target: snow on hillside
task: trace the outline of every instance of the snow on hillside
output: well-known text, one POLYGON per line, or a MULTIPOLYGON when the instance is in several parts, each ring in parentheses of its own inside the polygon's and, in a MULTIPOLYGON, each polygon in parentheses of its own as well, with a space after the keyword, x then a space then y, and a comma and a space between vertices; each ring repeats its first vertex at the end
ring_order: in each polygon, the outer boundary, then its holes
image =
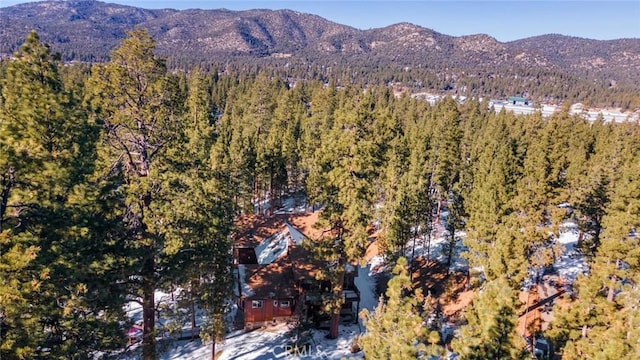
MULTIPOLYGON (((429 258, 437 260, 442 263, 447 263, 449 234, 446 230, 441 236, 433 237, 427 247, 427 241, 423 238, 415 240, 415 256, 429 256, 429 258)), ((461 255, 466 249, 462 241, 465 235, 465 231, 457 231, 455 235, 456 240, 452 255, 451 269, 455 271, 465 271, 469 266, 468 260, 461 257, 461 255)), ((413 252, 413 242, 409 242, 406 246, 405 256, 410 259, 413 252)))
MULTIPOLYGON (((283 199, 282 204, 274 209, 274 214, 289 214, 304 213, 306 210, 306 204, 305 200, 297 202, 295 196, 290 196, 283 199)), ((270 203, 268 198, 266 198, 258 201, 254 201, 254 213, 267 213, 270 208, 270 203)))
POLYGON ((280 208, 276 209, 275 214, 298 214, 306 212, 306 201, 301 201, 297 204, 294 196, 290 196, 285 198, 280 208))
MULTIPOLYGON (((179 306, 179 301, 184 294, 182 289, 177 289, 170 293, 164 292, 159 290, 155 292, 155 300, 158 317, 155 324, 158 335, 159 351, 164 354, 163 348, 170 347, 171 351, 165 354, 171 357, 161 357, 164 359, 199 359, 199 347, 187 341, 176 341, 176 339, 182 338, 197 337, 200 326, 204 325, 205 319, 204 314, 196 305, 195 310, 195 328, 192 327, 191 316, 189 310, 179 306), (187 357, 176 357, 178 354, 187 354, 187 357)), ((121 358, 126 360, 140 359, 140 340, 142 336, 142 332, 138 327, 133 327, 126 331, 131 340, 130 345, 126 352, 121 358)), ((125 306, 125 310, 129 318, 136 324, 142 324, 142 307, 140 301, 130 301, 125 306)))

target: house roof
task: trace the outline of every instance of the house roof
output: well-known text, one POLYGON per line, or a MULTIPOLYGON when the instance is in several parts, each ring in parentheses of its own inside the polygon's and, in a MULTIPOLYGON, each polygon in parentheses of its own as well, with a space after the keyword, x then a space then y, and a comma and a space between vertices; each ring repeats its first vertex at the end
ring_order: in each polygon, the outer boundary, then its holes
POLYGON ((320 262, 313 260, 312 254, 301 246, 290 245, 286 254, 273 262, 265 265, 253 264, 239 265, 239 273, 242 291, 242 296, 248 299, 285 298, 297 296, 297 286, 299 281, 306 280, 314 280, 317 273, 318 267, 320 262))
POLYGON ((248 294, 244 293, 241 295, 247 299, 287 298, 294 298, 297 294, 296 286, 292 269, 290 263, 286 261, 282 261, 264 265, 255 264, 249 265, 244 265, 244 274, 240 274, 244 276, 243 288, 249 288, 248 294))
POLYGON ((235 256, 238 264, 257 264, 258 262, 256 253, 254 247, 236 247, 234 253, 235 251, 235 256))
POLYGON ((295 278, 298 280, 315 280, 319 268, 323 266, 322 262, 315 259, 311 251, 302 246, 290 246, 288 256, 291 262, 295 278))
POLYGON ((255 247, 262 243, 265 239, 270 237, 279 232, 284 228, 287 215, 276 215, 269 217, 258 214, 251 214, 249 215, 244 215, 238 218, 235 223, 235 229, 232 236, 234 247, 255 247))
MULTIPOLYGON (((316 259, 312 250, 303 244, 298 244, 305 236, 294 224, 287 222, 283 218, 277 219, 259 219, 252 221, 252 227, 244 227, 245 238, 248 233, 249 229, 253 229, 253 246, 247 246, 252 243, 236 237, 236 255, 238 259, 238 272, 242 297, 246 299, 288 298, 296 297, 298 291, 297 287, 300 281, 316 279, 319 269, 326 266, 325 262, 316 259), (266 223, 270 224, 267 229, 260 228, 266 223), (259 243, 256 239, 260 239, 259 243)), ((239 231, 236 235, 243 233, 239 231)))

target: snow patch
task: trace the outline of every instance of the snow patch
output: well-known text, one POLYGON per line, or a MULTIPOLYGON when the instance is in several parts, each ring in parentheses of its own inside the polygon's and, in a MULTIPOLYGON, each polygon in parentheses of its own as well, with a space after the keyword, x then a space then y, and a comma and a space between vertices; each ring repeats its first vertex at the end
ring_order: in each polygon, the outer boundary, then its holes
POLYGON ((563 253, 555 263, 554 266, 560 276, 572 284, 575 281, 578 275, 587 273, 589 269, 586 258, 581 252, 576 249, 578 241, 579 233, 577 226, 574 222, 568 221, 563 224, 562 228, 563 230, 557 240, 560 243, 564 245, 565 249, 563 253))
POLYGON ((296 200, 294 196, 290 196, 284 199, 283 203, 281 207, 275 211, 275 214, 285 214, 306 213, 306 201, 301 201, 301 203, 296 205, 296 200))
POLYGON ((373 264, 370 264, 365 267, 358 266, 358 276, 354 280, 355 284, 360 292, 360 310, 365 308, 372 312, 377 306, 378 304, 378 297, 376 296, 375 289, 376 287, 375 280, 371 277, 372 273, 373 264))
POLYGON ((369 265, 367 268, 369 269, 368 276, 370 276, 376 273, 378 273, 384 270, 385 261, 384 257, 380 255, 377 255, 372 257, 369 261, 369 265))

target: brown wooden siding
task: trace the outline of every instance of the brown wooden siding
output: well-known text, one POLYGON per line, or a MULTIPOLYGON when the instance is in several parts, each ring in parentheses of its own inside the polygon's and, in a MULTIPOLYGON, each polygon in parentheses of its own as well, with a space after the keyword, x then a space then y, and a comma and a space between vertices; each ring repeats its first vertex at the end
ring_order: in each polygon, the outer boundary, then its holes
POLYGON ((295 304, 293 299, 262 299, 262 308, 253 308, 252 303, 258 299, 248 300, 244 300, 244 308, 245 322, 249 323, 267 321, 271 321, 275 318, 282 317, 288 317, 293 315, 295 304), (280 303, 286 301, 290 302, 288 307, 282 307, 280 303), (276 304, 273 302, 277 302, 277 307, 276 304))

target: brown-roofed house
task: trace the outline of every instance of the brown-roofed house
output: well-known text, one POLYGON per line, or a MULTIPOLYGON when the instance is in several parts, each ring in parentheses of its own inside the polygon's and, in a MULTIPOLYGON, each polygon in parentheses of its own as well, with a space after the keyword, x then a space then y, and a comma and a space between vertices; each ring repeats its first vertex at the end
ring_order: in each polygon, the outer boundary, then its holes
MULTIPOLYGON (((332 290, 329 282, 315 280, 319 270, 327 264, 315 259, 311 251, 301 244, 296 244, 297 235, 293 236, 290 232, 300 232, 290 224, 285 223, 279 232, 263 231, 263 234, 270 234, 254 247, 237 247, 235 252, 237 268, 238 283, 237 290, 239 307, 244 316, 244 328, 248 330, 280 322, 294 322, 305 319, 309 316, 314 316, 313 312, 322 308, 322 294, 332 290)), ((350 267, 345 275, 344 294, 346 301, 344 308, 352 312, 353 304, 359 300, 359 292, 353 281, 358 272, 350 267)))

